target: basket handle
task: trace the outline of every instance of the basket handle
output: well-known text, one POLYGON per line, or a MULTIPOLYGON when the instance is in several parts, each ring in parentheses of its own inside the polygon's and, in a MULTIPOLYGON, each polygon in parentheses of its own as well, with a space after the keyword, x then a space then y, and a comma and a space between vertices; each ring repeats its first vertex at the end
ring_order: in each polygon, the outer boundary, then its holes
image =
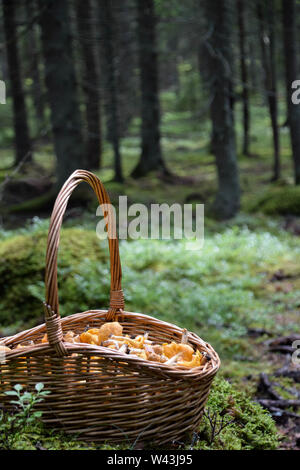
POLYGON ((119 251, 119 247, 114 216, 108 194, 98 177, 92 173, 85 170, 76 170, 65 183, 57 196, 51 216, 47 242, 45 283, 46 289, 46 300, 44 304, 47 333, 49 343, 56 351, 61 356, 66 355, 67 351, 63 343, 63 336, 59 311, 58 289, 57 278, 57 259, 60 236, 61 225, 68 201, 74 189, 82 182, 88 183, 93 189, 97 197, 100 204, 106 204, 103 208, 107 221, 106 226, 108 237, 110 256, 111 283, 110 298, 110 307, 107 314, 107 320, 113 320, 117 312, 124 309, 124 299, 123 292, 121 288, 121 279, 122 275, 119 251))

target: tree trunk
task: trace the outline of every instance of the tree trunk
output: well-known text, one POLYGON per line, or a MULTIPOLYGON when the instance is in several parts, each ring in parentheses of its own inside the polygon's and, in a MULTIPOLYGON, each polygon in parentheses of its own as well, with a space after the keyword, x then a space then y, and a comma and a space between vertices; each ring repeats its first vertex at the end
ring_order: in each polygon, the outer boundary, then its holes
POLYGON ((103 49, 104 60, 106 68, 106 82, 105 86, 107 94, 106 107, 106 117, 108 121, 109 136, 113 146, 114 154, 114 162, 115 180, 121 182, 123 181, 123 176, 119 143, 119 126, 118 105, 116 83, 115 56, 113 44, 114 22, 111 0, 99 0, 99 11, 101 34, 103 49))
POLYGON ((260 83, 260 72, 257 58, 259 54, 260 57, 260 51, 261 50, 257 51, 257 33, 255 29, 254 23, 253 26, 249 27, 249 35, 248 39, 249 53, 249 57, 250 61, 249 66, 249 79, 251 90, 255 90, 259 89, 260 83))
POLYGON ((15 138, 15 163, 16 165, 26 158, 28 162, 31 158, 32 149, 29 134, 27 115, 24 93, 22 83, 21 70, 20 65, 15 22, 15 18, 16 0, 3 0, 3 15, 5 38, 10 86, 13 104, 13 115, 15 138))
POLYGON ((232 53, 230 35, 232 28, 232 4, 230 0, 205 0, 204 4, 207 24, 207 30, 211 32, 203 44, 203 61, 202 70, 210 91, 210 105, 213 139, 213 149, 215 154, 218 177, 218 189, 214 205, 214 211, 217 217, 224 219, 234 216, 239 209, 240 201, 240 192, 233 121, 233 114, 231 106, 231 75, 232 53))
POLYGON ((249 137, 250 115, 249 103, 248 82, 248 73, 246 61, 246 52, 245 11, 245 0, 237 0, 237 10, 238 16, 239 36, 240 60, 240 68, 242 87, 242 94, 243 116, 243 154, 249 157, 249 137))
POLYGON ((120 121, 120 137, 125 136, 127 132, 132 119, 136 114, 139 103, 138 88, 138 78, 136 73, 132 73, 138 68, 136 51, 137 47, 136 38, 136 18, 134 4, 134 0, 113 0, 113 11, 116 22, 116 30, 114 34, 114 38, 115 52, 117 56, 116 67, 116 79, 118 94, 118 101, 120 121))
POLYGON ((262 0, 258 0, 257 7, 257 14, 259 22, 260 38, 262 57, 262 63, 264 71, 264 80, 265 92, 267 96, 272 129, 273 137, 274 155, 273 174, 272 181, 278 180, 280 176, 280 147, 278 121, 277 96, 276 70, 274 54, 275 48, 274 25, 274 5, 273 0, 269 1, 267 10, 264 9, 265 4, 262 0), (266 36, 269 38, 269 46, 267 46, 266 36))
POLYGON ((141 130, 142 150, 140 160, 132 173, 132 177, 138 177, 146 175, 149 171, 163 169, 165 172, 165 167, 162 156, 160 142, 160 114, 159 103, 158 80, 158 72, 155 30, 156 21, 153 0, 136 0, 138 19, 138 34, 139 60, 141 91, 141 113, 142 121, 141 130))
MULTIPOLYGON (((36 118, 38 133, 42 132, 45 125, 45 103, 43 89, 43 82, 40 69, 40 50, 39 37, 37 29, 37 26, 34 22, 28 30, 26 37, 26 54, 28 58, 28 74, 32 81, 31 89, 36 118)), ((36 1, 34 0, 29 0, 25 3, 27 22, 31 23, 37 14, 36 1)))
POLYGON ((54 0, 39 0, 41 13, 40 18, 42 33, 42 42, 45 67, 45 78, 51 112, 51 119, 57 163, 56 171, 57 177, 57 184, 60 186, 73 171, 83 166, 84 160, 82 133, 79 104, 77 98, 77 91, 74 67, 70 28, 70 21, 67 0, 61 0, 58 2, 54 0))
POLYGON ((285 67, 286 86, 287 94, 288 123, 290 130, 293 158, 295 184, 300 184, 300 106, 292 103, 292 83, 298 76, 297 58, 296 21, 295 0, 282 0, 282 13, 283 29, 284 45, 285 67))
POLYGON ((83 1, 81 0, 76 0, 77 25, 79 36, 79 42, 81 49, 81 54, 83 62, 83 70, 82 75, 83 89, 85 97, 85 108, 87 127, 86 150, 86 167, 89 169, 100 169, 102 144, 101 127, 101 111, 100 96, 99 79, 97 71, 95 52, 93 44, 94 35, 93 30, 92 5, 90 0, 83 1))

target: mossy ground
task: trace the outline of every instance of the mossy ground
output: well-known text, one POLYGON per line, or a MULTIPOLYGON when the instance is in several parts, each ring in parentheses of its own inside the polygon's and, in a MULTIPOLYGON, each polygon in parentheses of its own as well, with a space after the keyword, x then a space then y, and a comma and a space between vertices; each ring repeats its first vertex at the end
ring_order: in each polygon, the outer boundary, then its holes
MULTIPOLYGON (((45 253, 47 237, 47 230, 36 227, 36 229, 32 229, 26 234, 17 234, 7 237, 0 244, 0 275, 1 279, 0 290, 0 319, 1 331, 9 334, 10 330, 27 327, 42 321, 43 315, 42 301, 44 296, 44 287, 45 253), (40 296, 35 293, 41 292, 40 296)), ((68 286, 70 277, 76 277, 79 264, 86 259, 103 261, 106 257, 93 231, 76 228, 62 229, 59 257, 59 285, 68 286)), ((62 302, 64 301, 62 292, 62 302)))
POLYGON ((267 190, 261 195, 249 203, 248 207, 251 212, 255 212, 260 211, 266 214, 271 215, 293 215, 300 216, 300 186, 290 186, 286 184, 282 184, 280 185, 275 185, 267 190))

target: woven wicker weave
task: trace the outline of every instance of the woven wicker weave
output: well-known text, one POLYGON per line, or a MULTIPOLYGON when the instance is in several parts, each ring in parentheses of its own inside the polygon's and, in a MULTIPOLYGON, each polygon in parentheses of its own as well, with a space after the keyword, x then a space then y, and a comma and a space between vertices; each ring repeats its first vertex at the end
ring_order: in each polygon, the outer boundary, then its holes
POLYGON ((145 360, 100 346, 67 343, 63 341, 63 334, 70 330, 78 333, 83 331, 88 324, 90 328, 101 326, 105 321, 118 320, 123 326, 123 332, 133 335, 149 332, 149 339, 159 343, 174 341, 180 342, 183 330, 176 326, 146 315, 124 311, 124 299, 121 287, 121 268, 118 244, 115 234, 113 215, 108 208, 108 227, 111 270, 111 293, 109 310, 93 310, 74 314, 62 319, 59 313, 57 278, 57 258, 62 220, 71 193, 78 184, 85 181, 93 188, 101 204, 110 202, 107 192, 97 177, 88 171, 78 170, 71 175, 62 188, 55 203, 50 223, 46 261, 46 285, 45 324, 3 339, 0 344, 12 347, 31 340, 37 342, 47 332, 49 343, 39 343, 23 349, 15 349, 7 353, 5 362, 0 363, 0 401, 6 403, 9 398, 3 395, 3 391, 10 390, 18 382, 30 391, 37 382, 43 382, 51 394, 39 406, 43 413, 43 422, 85 440, 112 442, 146 440, 162 445, 183 438, 198 427, 213 379, 220 365, 219 357, 212 347, 193 333, 188 332, 188 341, 194 348, 208 353, 212 360, 200 367, 187 369, 145 360))

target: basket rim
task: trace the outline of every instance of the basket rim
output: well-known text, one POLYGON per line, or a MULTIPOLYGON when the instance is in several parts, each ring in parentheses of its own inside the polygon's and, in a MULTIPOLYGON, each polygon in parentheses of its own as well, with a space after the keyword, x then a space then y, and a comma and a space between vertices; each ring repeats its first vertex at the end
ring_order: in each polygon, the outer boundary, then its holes
MULTIPOLYGON (((97 356, 117 362, 124 362, 124 358, 129 366, 143 371, 171 377, 186 379, 201 379, 208 378, 215 375, 220 367, 221 362, 217 353, 211 345, 205 341, 195 333, 188 331, 188 341, 195 346, 200 347, 209 353, 211 357, 211 361, 207 362, 204 366, 196 367, 190 369, 156 362, 125 354, 103 346, 92 345, 85 343, 73 343, 63 342, 69 354, 66 359, 70 358, 72 354, 78 353, 93 357, 97 356)), ((123 311, 118 315, 120 323, 124 322, 125 316, 129 319, 137 318, 153 325, 162 327, 162 329, 170 329, 180 337, 184 331, 181 327, 145 314, 127 311, 123 311)), ((6 363, 11 359, 23 358, 27 356, 35 355, 50 354, 52 358, 55 353, 49 343, 42 343, 27 347, 23 349, 14 349, 6 353, 6 363)), ((4 338, 0 338, 0 345, 7 346, 14 343, 28 341, 33 334, 46 332, 46 324, 44 323, 34 327, 4 338)), ((77 313, 61 318, 62 327, 67 326, 77 320, 89 320, 101 317, 105 320, 108 310, 89 310, 77 313)))

